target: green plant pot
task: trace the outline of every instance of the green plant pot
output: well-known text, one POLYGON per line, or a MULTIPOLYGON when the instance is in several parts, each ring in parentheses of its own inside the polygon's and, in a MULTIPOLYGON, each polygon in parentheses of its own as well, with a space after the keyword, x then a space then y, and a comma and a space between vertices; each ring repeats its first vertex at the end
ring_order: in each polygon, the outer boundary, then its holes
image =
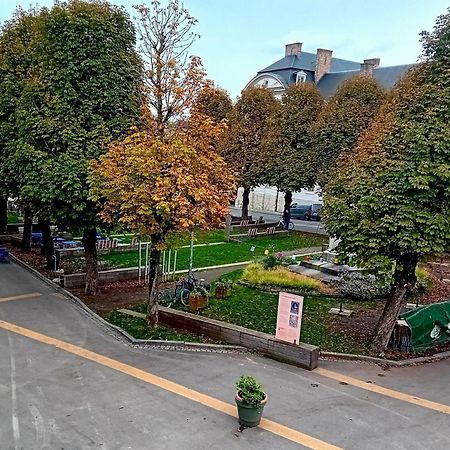
POLYGON ((265 397, 260 406, 256 407, 243 403, 241 398, 237 392, 235 398, 237 406, 239 421, 240 425, 247 427, 254 427, 259 425, 261 420, 265 404, 267 403, 268 396, 265 397))

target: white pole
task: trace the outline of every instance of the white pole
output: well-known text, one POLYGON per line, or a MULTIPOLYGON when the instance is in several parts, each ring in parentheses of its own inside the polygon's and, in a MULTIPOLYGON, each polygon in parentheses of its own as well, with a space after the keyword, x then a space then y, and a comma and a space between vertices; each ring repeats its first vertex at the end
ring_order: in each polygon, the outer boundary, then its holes
MULTIPOLYGON (((150 273, 151 261, 151 257, 148 258, 147 276, 147 284, 149 281, 150 273)), ((151 254, 151 242, 150 244, 149 242, 148 247, 150 250, 149 254, 150 252, 151 254)))
POLYGON ((170 275, 171 256, 171 249, 169 249, 168 256, 167 270, 166 269, 167 273, 167 280, 169 279, 170 275))
POLYGON ((162 271, 162 278, 164 282, 165 280, 165 274, 166 258, 166 252, 164 249, 163 254, 162 271))
POLYGON ((174 253, 174 258, 173 269, 172 280, 175 280, 176 264, 177 260, 177 256, 178 250, 175 250, 174 253))
POLYGON ((145 268, 144 272, 145 282, 149 281, 148 280, 148 273, 149 255, 149 244, 147 241, 146 245, 146 249, 145 264, 145 268))
POLYGON ((195 232, 191 231, 190 251, 189 266, 189 270, 188 274, 190 279, 192 277, 193 265, 193 247, 194 237, 194 233, 195 232))
POLYGON ((139 240, 138 246, 138 250, 139 254, 138 255, 138 283, 140 286, 141 280, 141 243, 139 240))

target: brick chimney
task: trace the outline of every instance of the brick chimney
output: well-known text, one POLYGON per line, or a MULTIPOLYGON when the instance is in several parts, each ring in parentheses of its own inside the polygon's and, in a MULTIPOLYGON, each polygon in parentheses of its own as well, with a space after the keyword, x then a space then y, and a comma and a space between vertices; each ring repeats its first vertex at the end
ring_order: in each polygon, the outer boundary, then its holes
POLYGON ((379 67, 380 62, 380 58, 372 58, 370 59, 366 59, 365 58, 364 63, 361 64, 360 71, 361 74, 364 75, 372 76, 373 72, 373 69, 379 67))
POLYGON ((323 75, 329 72, 331 68, 332 54, 332 50, 322 49, 318 48, 316 53, 315 76, 315 84, 323 77, 323 75))
POLYGON ((302 43, 294 43, 290 44, 287 44, 285 47, 285 56, 289 56, 293 55, 300 56, 301 51, 302 47, 302 43))

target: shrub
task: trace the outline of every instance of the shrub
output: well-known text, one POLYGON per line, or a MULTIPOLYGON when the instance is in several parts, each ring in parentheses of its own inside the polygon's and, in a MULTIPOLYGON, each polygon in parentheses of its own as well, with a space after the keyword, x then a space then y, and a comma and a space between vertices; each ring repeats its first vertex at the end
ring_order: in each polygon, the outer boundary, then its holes
POLYGON ((262 261, 262 263, 264 267, 264 269, 269 270, 281 265, 289 265, 294 263, 295 261, 290 257, 286 256, 281 252, 279 252, 275 254, 270 254, 265 257, 262 261))
POLYGON ((319 281, 290 271, 284 267, 277 267, 271 270, 264 270, 263 266, 258 263, 254 263, 245 268, 242 279, 254 285, 261 285, 279 287, 293 288, 302 291, 309 291, 318 290, 322 287, 322 283, 319 281))
POLYGON ((352 271, 350 272, 345 272, 340 275, 339 279, 333 282, 333 285, 337 288, 340 293, 346 297, 357 300, 371 300, 385 296, 389 293, 390 284, 380 280, 373 274, 366 274, 356 271, 352 271))
POLYGON ((248 376, 242 375, 236 383, 236 388, 240 397, 244 403, 252 406, 256 408, 260 406, 266 395, 262 388, 261 384, 252 376, 248 376))
POLYGON ((432 277, 427 270, 421 267, 416 267, 416 274, 417 280, 415 285, 411 293, 413 295, 419 295, 425 293, 432 285, 433 281, 432 277))

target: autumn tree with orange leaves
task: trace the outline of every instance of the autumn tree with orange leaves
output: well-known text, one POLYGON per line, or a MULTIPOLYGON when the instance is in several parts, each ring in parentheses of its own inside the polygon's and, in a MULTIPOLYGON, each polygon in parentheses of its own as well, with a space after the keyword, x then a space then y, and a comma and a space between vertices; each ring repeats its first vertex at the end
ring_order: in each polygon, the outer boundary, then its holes
POLYGON ((158 322, 158 289, 161 251, 166 247, 168 238, 175 233, 217 227, 228 211, 228 205, 235 191, 233 176, 222 158, 214 150, 214 146, 226 126, 192 108, 200 92, 207 85, 199 58, 189 58, 188 50, 196 36, 191 29, 196 20, 174 0, 164 8, 154 1, 150 8, 143 6, 136 7, 141 15, 140 28, 142 48, 147 65, 145 73, 144 97, 146 101, 143 108, 148 120, 143 121, 148 125, 111 146, 106 154, 92 163, 90 173, 91 199, 102 203, 101 218, 110 223, 119 223, 141 236, 148 236, 151 240, 147 318, 149 326, 155 327, 158 322))
POLYGON ((159 1, 153 0, 149 6, 143 5, 134 6, 139 14, 137 25, 137 31, 140 45, 139 49, 143 57, 145 67, 144 84, 144 94, 145 106, 150 108, 150 112, 156 123, 156 129, 159 136, 164 136, 170 123, 181 122, 186 116, 199 93, 205 85, 205 74, 200 57, 189 55, 189 50, 198 35, 192 30, 197 21, 177 0, 170 0, 166 6, 161 6, 159 1))
POLYGON ((147 318, 150 326, 156 326, 158 321, 157 302, 160 259, 161 252, 165 247, 166 239, 175 232, 192 230, 195 228, 206 229, 219 226, 220 218, 227 214, 229 202, 233 195, 235 189, 232 176, 222 158, 215 152, 210 144, 221 131, 221 127, 214 126, 210 120, 202 118, 194 125, 196 118, 192 118, 188 130, 184 133, 179 133, 163 140, 147 131, 137 132, 111 147, 109 152, 92 165, 91 176, 92 197, 96 200, 105 199, 101 217, 107 222, 118 221, 127 228, 141 235, 149 235, 151 240, 148 309, 147 318))

